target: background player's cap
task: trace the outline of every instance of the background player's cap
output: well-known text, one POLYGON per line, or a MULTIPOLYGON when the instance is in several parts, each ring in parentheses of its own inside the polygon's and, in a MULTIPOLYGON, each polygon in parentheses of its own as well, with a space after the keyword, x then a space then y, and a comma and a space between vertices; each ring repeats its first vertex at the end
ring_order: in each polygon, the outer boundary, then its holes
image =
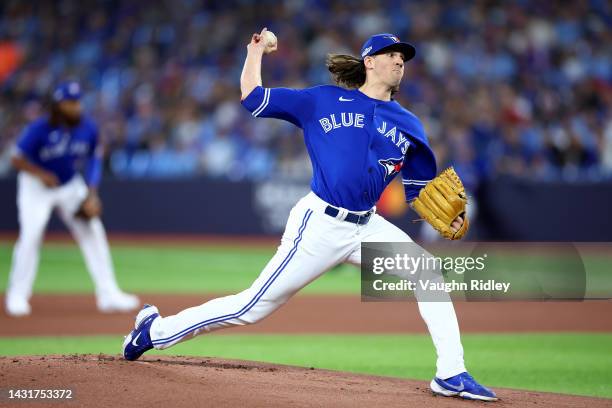
POLYGON ((68 81, 60 84, 54 89, 52 96, 54 102, 60 102, 66 100, 79 100, 81 96, 81 88, 79 83, 75 81, 68 81))
POLYGON ((399 40, 397 36, 387 33, 372 35, 363 45, 361 51, 361 59, 378 53, 388 48, 391 49, 395 49, 403 54, 406 62, 415 56, 416 51, 414 47, 410 44, 399 40))

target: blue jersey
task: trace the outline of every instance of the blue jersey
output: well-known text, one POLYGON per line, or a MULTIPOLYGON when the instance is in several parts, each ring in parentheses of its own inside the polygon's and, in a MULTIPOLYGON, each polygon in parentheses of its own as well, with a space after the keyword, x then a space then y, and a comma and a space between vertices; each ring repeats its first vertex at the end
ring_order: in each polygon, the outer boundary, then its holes
POLYGON ((86 180, 89 186, 95 186, 99 183, 101 176, 101 151, 99 147, 97 127, 92 120, 83 117, 78 125, 71 127, 65 127, 53 125, 49 122, 49 118, 45 117, 37 120, 27 126, 17 141, 16 148, 16 153, 24 157, 34 164, 56 175, 62 185, 72 179, 79 170, 84 170, 86 180))
POLYGON ((241 102, 255 117, 270 117, 286 120, 303 129, 305 142, 313 167, 312 191, 328 203, 354 211, 364 211, 373 207, 386 187, 397 174, 401 172, 407 201, 416 197, 422 187, 436 175, 436 162, 420 121, 416 116, 394 101, 384 101, 371 98, 358 90, 350 90, 335 86, 326 85, 300 90, 284 88, 269 88, 257 87, 241 102))

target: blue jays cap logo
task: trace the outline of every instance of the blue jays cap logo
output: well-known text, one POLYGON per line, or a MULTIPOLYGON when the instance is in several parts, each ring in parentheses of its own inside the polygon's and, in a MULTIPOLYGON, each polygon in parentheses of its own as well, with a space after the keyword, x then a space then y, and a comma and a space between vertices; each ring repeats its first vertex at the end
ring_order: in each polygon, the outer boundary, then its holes
POLYGON ((400 41, 398 37, 392 34, 386 33, 372 35, 363 45, 361 51, 361 55, 362 59, 368 56, 376 54, 383 51, 387 48, 391 48, 400 52, 404 55, 404 60, 407 61, 413 58, 416 52, 414 46, 408 43, 400 41))
POLYGON ((389 178, 393 178, 401 169, 403 164, 403 158, 395 159, 397 158, 391 158, 387 159, 381 159, 377 161, 385 170, 385 181, 389 178))

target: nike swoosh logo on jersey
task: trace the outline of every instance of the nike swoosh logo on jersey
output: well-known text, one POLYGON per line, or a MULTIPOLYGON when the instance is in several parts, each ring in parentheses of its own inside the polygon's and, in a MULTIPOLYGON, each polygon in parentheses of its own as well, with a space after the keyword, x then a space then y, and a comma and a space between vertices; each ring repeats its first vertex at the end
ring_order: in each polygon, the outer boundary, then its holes
POLYGON ((132 341, 132 345, 135 347, 138 347, 137 341, 138 339, 142 333, 141 331, 132 341))
POLYGON ((339 96, 339 101, 354 101, 354 99, 347 99, 341 96, 340 98, 339 96))
POLYGON ((454 390, 459 392, 464 390, 464 385, 462 380, 459 386, 454 386, 448 383, 445 383, 446 386, 454 390))

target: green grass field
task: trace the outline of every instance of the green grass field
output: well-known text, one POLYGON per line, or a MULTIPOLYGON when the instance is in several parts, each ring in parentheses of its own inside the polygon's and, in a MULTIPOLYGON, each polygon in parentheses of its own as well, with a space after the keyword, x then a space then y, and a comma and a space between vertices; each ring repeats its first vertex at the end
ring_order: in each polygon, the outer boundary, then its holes
MULTIPOLYGON (((274 253, 276 248, 212 246, 197 246, 192 244, 183 247, 171 244, 167 246, 114 245, 112 249, 114 262, 120 284, 126 290, 144 293, 229 293, 241 290, 249 286, 274 253)), ((91 292, 93 288, 80 253, 73 243, 46 243, 43 248, 40 267, 34 290, 40 293, 80 293, 91 292)), ((356 294, 360 292, 359 270, 352 266, 343 265, 327 273, 304 289, 302 293, 356 294)), ((612 275, 609 267, 612 263, 612 253, 593 253, 583 258, 587 273, 587 293, 600 297, 612 297, 612 275)), ((12 243, 0 241, 0 290, 5 291, 12 252, 12 243)), ((508 263, 517 264, 509 259, 508 263)), ((542 262, 549 262, 544 258, 542 262)))
MULTIPOLYGON (((540 334, 464 334, 463 340, 469 371, 488 385, 612 398, 612 334, 540 334)), ((253 360, 373 374, 429 380, 434 373, 435 359, 432 342, 427 335, 241 335, 212 334, 177 346, 160 354, 211 356, 253 360)), ((153 246, 113 246, 113 255, 120 283, 125 290, 143 293, 207 293, 232 292, 248 287, 272 254, 275 248, 236 248, 205 246, 153 246)), ((35 291, 47 293, 83 293, 92 291, 92 286, 77 248, 71 244, 46 244, 41 259, 41 265, 35 291)), ((0 355, 91 353, 119 354, 121 336, 84 336, 55 338, 40 337, 24 338, 0 338, 0 355)), ((346 266, 331 271, 305 289, 303 293, 359 293, 359 274, 357 269, 346 266)), ((12 243, 0 242, 0 289, 4 292, 10 263, 12 243)))
MULTIPOLYGON (((275 247, 261 248, 211 246, 199 247, 191 245, 187 247, 171 246, 166 247, 156 246, 151 247, 129 245, 112 247, 113 259, 119 282, 123 290, 143 293, 228 293, 248 288, 274 253, 275 247)), ((93 285, 86 271, 82 257, 75 245, 67 243, 52 243, 45 244, 42 252, 40 266, 34 290, 40 293, 84 293, 93 291, 93 285)), ((303 293, 360 293, 359 272, 357 268, 350 266, 341 266, 306 287, 303 293)), ((5 292, 12 251, 12 243, 0 242, 0 290, 5 292)))

